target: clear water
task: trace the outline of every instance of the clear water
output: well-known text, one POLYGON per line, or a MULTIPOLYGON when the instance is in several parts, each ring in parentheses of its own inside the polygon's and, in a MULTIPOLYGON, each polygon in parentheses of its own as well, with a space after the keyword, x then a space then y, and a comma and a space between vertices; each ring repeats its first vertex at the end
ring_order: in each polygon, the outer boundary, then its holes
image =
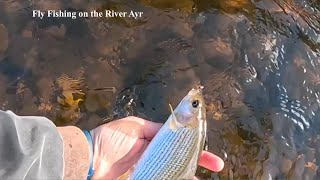
POLYGON ((134 115, 158 122, 164 122, 169 114, 169 103, 176 105, 195 83, 201 82, 205 87, 205 96, 208 106, 209 150, 224 158, 226 166, 222 172, 214 173, 199 168, 198 176, 204 179, 316 179, 320 177, 317 168, 319 164, 320 128, 319 116, 320 76, 320 0, 243 0, 215 1, 179 0, 175 1, 163 0, 150 1, 144 0, 137 1, 63 0, 1 0, 0 5, 0 107, 5 110, 9 109, 20 115, 42 115, 47 117, 58 125, 72 124, 82 128, 93 128, 102 123, 129 115, 134 115), (31 17, 33 9, 45 10, 50 9, 76 11, 83 11, 112 9, 120 11, 134 10, 144 12, 143 18, 135 20, 128 18, 46 18, 41 20, 31 17), (105 87, 115 87, 115 93, 105 87))

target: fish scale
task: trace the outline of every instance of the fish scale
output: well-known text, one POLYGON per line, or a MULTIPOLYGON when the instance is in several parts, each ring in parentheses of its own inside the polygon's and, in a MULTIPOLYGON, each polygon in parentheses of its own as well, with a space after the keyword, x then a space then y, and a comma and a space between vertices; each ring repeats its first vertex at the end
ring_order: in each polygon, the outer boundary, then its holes
MULTIPOLYGON (((179 129, 174 131, 166 127, 154 140, 156 143, 151 144, 146 151, 141 160, 135 167, 136 171, 130 176, 130 179, 135 180, 156 179, 167 180, 176 179, 179 174, 184 171, 192 156, 196 147, 198 137, 198 133, 197 129, 187 128, 179 129), (179 156, 176 155, 179 154, 179 156)), ((167 123, 164 125, 168 125, 167 123)))

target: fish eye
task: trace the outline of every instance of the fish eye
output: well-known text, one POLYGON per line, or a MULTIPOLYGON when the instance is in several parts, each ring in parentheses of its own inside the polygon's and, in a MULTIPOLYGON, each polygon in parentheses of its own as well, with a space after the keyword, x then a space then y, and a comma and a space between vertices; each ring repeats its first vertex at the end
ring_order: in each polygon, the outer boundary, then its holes
POLYGON ((197 108, 199 104, 199 101, 198 100, 194 100, 192 103, 192 106, 195 108, 197 108))

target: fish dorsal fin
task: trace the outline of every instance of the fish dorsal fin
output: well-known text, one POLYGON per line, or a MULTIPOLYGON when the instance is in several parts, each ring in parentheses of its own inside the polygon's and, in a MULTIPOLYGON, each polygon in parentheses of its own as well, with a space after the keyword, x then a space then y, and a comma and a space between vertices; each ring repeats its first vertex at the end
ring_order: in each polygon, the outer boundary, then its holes
POLYGON ((175 130, 179 127, 183 127, 184 126, 180 123, 178 121, 176 116, 170 103, 169 102, 170 112, 171 110, 171 115, 172 119, 170 119, 169 125, 170 129, 175 130))

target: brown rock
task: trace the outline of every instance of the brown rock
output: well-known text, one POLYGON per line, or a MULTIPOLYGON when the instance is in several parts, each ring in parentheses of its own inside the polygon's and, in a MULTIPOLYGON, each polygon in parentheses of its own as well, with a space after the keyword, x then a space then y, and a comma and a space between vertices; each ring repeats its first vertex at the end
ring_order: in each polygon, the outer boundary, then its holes
POLYGON ((42 98, 46 101, 50 100, 51 95, 53 92, 53 88, 54 84, 52 79, 50 78, 49 78, 44 77, 40 79, 37 83, 37 87, 39 88, 40 92, 42 98))
POLYGON ((9 44, 9 37, 7 28, 2 24, 0 24, 0 54, 4 53, 7 49, 9 44))
POLYGON ((194 32, 188 23, 179 23, 174 26, 173 27, 177 33, 183 36, 183 37, 190 38, 193 36, 194 32))
POLYGON ((72 4, 72 8, 79 9, 85 9, 88 3, 88 1, 86 0, 71 0, 72 4))
POLYGON ((204 55, 208 58, 220 58, 229 62, 231 62, 234 58, 235 54, 232 49, 230 44, 227 42, 226 42, 220 38, 219 38, 215 40, 214 39, 210 40, 206 43, 202 44, 204 45, 202 46, 204 55))
POLYGON ((60 27, 56 26, 53 26, 46 29, 45 31, 49 34, 56 38, 64 38, 65 34, 67 30, 65 25, 63 23, 60 27))
POLYGON ((38 6, 40 7, 39 9, 43 11, 52 10, 60 10, 64 8, 61 2, 62 1, 39 1, 38 6))

